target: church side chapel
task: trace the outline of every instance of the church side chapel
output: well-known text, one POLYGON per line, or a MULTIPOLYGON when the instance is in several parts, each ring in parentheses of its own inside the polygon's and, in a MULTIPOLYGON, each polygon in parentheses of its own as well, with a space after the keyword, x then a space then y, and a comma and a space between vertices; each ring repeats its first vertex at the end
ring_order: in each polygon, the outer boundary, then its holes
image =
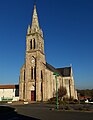
POLYGON ((26 53, 25 62, 20 71, 19 89, 19 98, 20 100, 33 101, 46 101, 51 98, 55 96, 56 92, 56 84, 55 75, 52 74, 55 72, 56 72, 60 75, 57 77, 58 87, 63 86, 66 88, 67 92, 66 96, 69 98, 72 97, 75 99, 77 98, 77 96, 75 88, 73 74, 71 65, 70 67, 60 68, 55 68, 51 65, 46 62, 44 50, 44 39, 43 32, 40 27, 39 24, 38 17, 36 9, 36 5, 34 5, 33 15, 32 18, 32 22, 31 27, 29 24, 26 37, 26 53))

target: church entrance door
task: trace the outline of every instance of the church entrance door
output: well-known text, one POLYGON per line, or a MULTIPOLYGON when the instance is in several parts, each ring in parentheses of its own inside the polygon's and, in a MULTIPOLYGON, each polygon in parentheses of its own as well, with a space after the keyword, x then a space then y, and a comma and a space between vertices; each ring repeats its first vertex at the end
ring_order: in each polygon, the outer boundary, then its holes
POLYGON ((35 101, 35 91, 32 90, 31 93, 31 101, 35 101))

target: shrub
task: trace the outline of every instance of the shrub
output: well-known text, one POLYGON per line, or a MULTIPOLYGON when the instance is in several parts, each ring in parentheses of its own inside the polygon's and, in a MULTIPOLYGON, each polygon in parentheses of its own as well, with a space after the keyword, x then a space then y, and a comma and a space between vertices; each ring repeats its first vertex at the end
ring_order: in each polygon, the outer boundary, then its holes
POLYGON ((65 106, 65 110, 71 110, 71 107, 69 106, 65 106))
POLYGON ((0 101, 0 104, 4 104, 8 102, 6 101, 0 101))
POLYGON ((73 101, 77 103, 79 101, 77 99, 73 99, 75 100, 73 101))
POLYGON ((63 104, 64 105, 68 103, 65 101, 59 101, 59 104, 63 104))
POLYGON ((47 101, 51 104, 55 104, 56 102, 56 97, 52 97, 54 98, 51 98, 47 101))
POLYGON ((19 99, 20 102, 24 102, 24 100, 19 99))

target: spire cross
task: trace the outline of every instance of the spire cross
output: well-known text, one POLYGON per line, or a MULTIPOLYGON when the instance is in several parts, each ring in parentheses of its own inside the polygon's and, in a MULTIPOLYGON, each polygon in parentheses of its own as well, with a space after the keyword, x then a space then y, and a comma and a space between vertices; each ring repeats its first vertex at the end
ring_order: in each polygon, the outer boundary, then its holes
POLYGON ((37 0, 34 0, 34 5, 36 5, 37 0))

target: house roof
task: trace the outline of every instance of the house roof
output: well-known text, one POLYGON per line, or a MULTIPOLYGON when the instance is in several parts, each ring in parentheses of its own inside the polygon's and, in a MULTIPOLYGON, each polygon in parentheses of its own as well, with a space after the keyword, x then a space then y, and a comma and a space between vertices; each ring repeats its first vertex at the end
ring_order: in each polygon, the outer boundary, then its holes
POLYGON ((63 77, 69 77, 71 74, 71 67, 67 67, 63 68, 57 68, 56 70, 60 72, 63 77))
POLYGON ((0 89, 16 89, 14 88, 18 89, 19 87, 19 85, 0 85, 0 89))

